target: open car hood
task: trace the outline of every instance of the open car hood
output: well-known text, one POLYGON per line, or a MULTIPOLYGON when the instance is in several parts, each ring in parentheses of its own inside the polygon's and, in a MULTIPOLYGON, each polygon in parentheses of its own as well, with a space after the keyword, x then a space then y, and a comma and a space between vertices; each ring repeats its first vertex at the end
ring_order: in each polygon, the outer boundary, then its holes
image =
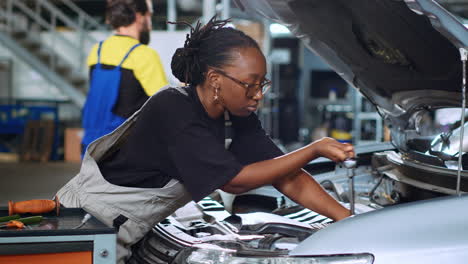
POLYGON ((305 45, 327 62, 343 79, 356 88, 374 104, 391 129, 393 143, 402 150, 406 149, 407 131, 415 131, 414 114, 421 110, 445 107, 461 107, 462 62, 459 48, 466 47, 468 43, 468 31, 457 19, 435 2, 430 0, 388 0, 362 1, 336 0, 332 1, 312 0, 233 0, 240 9, 255 16, 259 15, 287 26, 291 32, 303 41, 305 45))

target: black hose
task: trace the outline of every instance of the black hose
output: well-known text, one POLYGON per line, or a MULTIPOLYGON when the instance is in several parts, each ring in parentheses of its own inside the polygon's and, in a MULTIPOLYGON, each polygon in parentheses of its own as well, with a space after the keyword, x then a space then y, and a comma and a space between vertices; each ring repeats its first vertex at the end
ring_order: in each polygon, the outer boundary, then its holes
POLYGON ((385 175, 382 172, 389 169, 390 168, 394 167, 393 166, 392 164, 387 164, 389 165, 386 165, 376 169, 377 172, 381 175, 378 181, 374 186, 369 192, 369 197, 372 202, 379 204, 373 197, 374 195, 374 193, 378 187, 382 182, 385 175))

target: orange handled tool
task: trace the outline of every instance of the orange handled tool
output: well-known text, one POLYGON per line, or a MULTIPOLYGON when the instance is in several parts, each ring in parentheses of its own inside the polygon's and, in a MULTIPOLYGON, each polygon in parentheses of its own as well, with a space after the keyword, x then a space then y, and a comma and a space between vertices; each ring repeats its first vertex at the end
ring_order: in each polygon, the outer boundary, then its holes
POLYGON ((5 224, 0 225, 0 228, 10 228, 15 227, 20 229, 24 228, 25 224, 21 222, 16 220, 12 220, 10 221, 5 224))
POLYGON ((9 215, 18 214, 22 214, 26 213, 37 214, 46 213, 51 211, 55 209, 58 216, 60 205, 57 195, 54 200, 30 200, 26 201, 16 202, 9 201, 9 215))

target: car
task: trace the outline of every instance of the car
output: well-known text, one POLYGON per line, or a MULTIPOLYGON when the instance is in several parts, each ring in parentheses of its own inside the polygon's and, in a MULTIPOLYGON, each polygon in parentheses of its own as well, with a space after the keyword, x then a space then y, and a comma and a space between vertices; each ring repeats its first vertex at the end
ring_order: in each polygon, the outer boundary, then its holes
POLYGON ((261 188, 240 196, 232 203, 232 197, 222 192, 216 193, 198 203, 191 202, 154 227, 150 236, 145 237, 134 250, 130 263, 338 263, 466 263, 468 258, 468 195, 468 128, 465 121, 466 69, 468 33, 464 25, 435 1, 427 0, 320 1, 312 0, 234 0, 235 4, 243 11, 254 16, 260 16, 285 25, 309 48, 322 58, 345 80, 374 104, 391 132, 391 142, 356 147, 357 167, 349 168, 322 158, 311 162, 306 168, 313 176, 335 199, 355 210, 355 215, 335 223, 329 219, 292 202, 270 187, 261 188), (438 119, 456 118, 450 123, 433 122, 438 119), (237 207, 233 214, 233 204, 237 207))

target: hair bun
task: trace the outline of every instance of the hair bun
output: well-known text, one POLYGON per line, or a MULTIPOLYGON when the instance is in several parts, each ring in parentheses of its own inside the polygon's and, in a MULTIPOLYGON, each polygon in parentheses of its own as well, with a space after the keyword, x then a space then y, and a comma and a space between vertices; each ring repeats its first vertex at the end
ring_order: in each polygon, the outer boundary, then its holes
POLYGON ((181 50, 183 56, 188 57, 193 56, 197 54, 199 49, 197 48, 184 47, 183 49, 182 47, 182 52, 181 50))
POLYGON ((172 58, 171 65, 171 69, 174 76, 180 81, 184 83, 191 83, 193 80, 193 72, 198 72, 200 71, 198 63, 198 48, 190 48, 185 47, 181 48, 177 48, 172 58))
POLYGON ((187 56, 186 58, 184 48, 177 48, 172 58, 171 63, 171 69, 173 74, 179 81, 183 82, 187 82, 186 77, 187 73, 186 64, 187 56))

